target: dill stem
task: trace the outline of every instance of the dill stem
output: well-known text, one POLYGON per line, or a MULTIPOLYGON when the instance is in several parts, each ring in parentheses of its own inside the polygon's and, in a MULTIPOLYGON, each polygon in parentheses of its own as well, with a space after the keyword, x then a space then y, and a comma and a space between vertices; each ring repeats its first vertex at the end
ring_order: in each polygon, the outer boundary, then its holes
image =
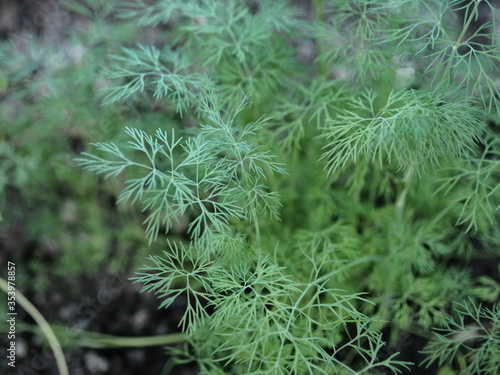
MULTIPOLYGON (((159 346, 181 343, 187 341, 188 336, 182 333, 175 333, 160 335, 127 337, 125 336, 118 336, 91 331, 79 330, 69 330, 69 328, 61 325, 51 325, 57 337, 58 336, 66 335, 69 340, 67 346, 72 347, 99 349, 128 348, 133 348, 159 346)), ((40 330, 38 326, 22 322, 19 325, 20 331, 39 334, 40 330)))
POLYGON ((471 12, 463 28, 461 33, 452 47, 452 50, 448 59, 444 75, 444 77, 448 77, 451 81, 451 68, 453 61, 454 56, 458 53, 458 47, 462 42, 469 27, 472 21, 475 17, 477 13, 478 7, 482 0, 474 0, 475 3, 474 8, 471 12))
POLYGON ((403 215, 405 204, 411 178, 413 174, 413 167, 410 167, 406 173, 403 180, 404 182, 404 186, 397 199, 395 204, 396 208, 396 214, 398 218, 401 218, 403 215))
MULTIPOLYGON (((54 354, 58 370, 61 375, 68 375, 69 371, 59 342, 54 332, 49 324, 39 311, 20 291, 15 288, 16 297, 16 301, 34 320, 40 328, 40 329, 45 336, 54 354)), ((9 291, 9 285, 6 280, 0 277, 0 287, 7 295, 9 291)))
POLYGON ((258 215, 254 215, 254 225, 255 229, 256 243, 259 248, 261 243, 260 229, 257 216, 258 215))
MULTIPOLYGON (((322 0, 313 0, 313 4, 315 20, 316 25, 319 29, 321 23, 323 19, 323 7, 322 0)), ((317 35, 316 40, 316 53, 318 57, 322 54, 323 46, 323 38, 317 35)), ((318 59, 317 65, 318 75, 323 76, 326 72, 325 68, 324 63, 321 63, 318 59)))

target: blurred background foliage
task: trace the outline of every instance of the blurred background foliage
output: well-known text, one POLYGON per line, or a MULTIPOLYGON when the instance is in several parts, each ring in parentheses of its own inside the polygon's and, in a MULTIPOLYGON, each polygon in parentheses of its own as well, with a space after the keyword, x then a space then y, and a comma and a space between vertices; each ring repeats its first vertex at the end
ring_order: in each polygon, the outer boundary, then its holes
POLYGON ((124 206, 114 206, 118 181, 106 181, 82 172, 73 161, 88 143, 105 140, 121 141, 124 126, 139 126, 145 129, 157 129, 165 119, 154 110, 146 111, 130 105, 101 106, 103 91, 107 84, 105 65, 109 55, 117 52, 120 46, 144 35, 135 28, 116 19, 116 2, 89 2, 85 3, 67 2, 58 5, 78 12, 65 14, 77 19, 80 29, 64 25, 55 38, 47 33, 40 35, 24 32, 0 43, 0 65, 2 81, 0 108, 0 186, 4 252, 10 260, 28 268, 18 275, 30 276, 30 283, 42 289, 50 286, 51 275, 66 276, 134 268, 142 261, 145 250, 141 216, 124 206), (23 259, 30 259, 25 266, 23 259))

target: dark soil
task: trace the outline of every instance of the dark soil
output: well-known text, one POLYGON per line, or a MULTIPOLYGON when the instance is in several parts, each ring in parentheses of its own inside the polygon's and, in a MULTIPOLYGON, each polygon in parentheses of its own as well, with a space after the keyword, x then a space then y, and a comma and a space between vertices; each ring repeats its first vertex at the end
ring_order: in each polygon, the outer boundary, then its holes
MULTIPOLYGON (((177 304, 166 310, 158 310, 158 301, 152 294, 140 293, 140 286, 133 284, 128 280, 131 274, 112 275, 100 273, 92 278, 88 277, 60 280, 53 280, 56 287, 43 294, 28 292, 26 296, 40 311, 49 322, 59 324, 65 327, 64 333, 70 339, 81 330, 85 330, 121 336, 145 336, 166 334, 178 331, 177 325, 184 306, 177 304)), ((71 375, 107 374, 111 375, 144 374, 161 374, 165 367, 171 365, 162 347, 150 347, 146 348, 110 349, 63 348, 71 375)), ((0 374, 41 374, 54 375, 58 374, 53 354, 49 348, 37 344, 34 333, 16 333, 16 369, 10 369, 4 359, 0 362, 0 374)), ((196 373, 194 366, 174 367, 172 374, 192 375, 196 373)), ((20 307, 16 320, 30 323, 34 323, 20 307)), ((0 342, 1 348, 9 348, 5 335, 2 335, 0 342)), ((63 334, 60 342, 64 345, 65 338, 63 334)))

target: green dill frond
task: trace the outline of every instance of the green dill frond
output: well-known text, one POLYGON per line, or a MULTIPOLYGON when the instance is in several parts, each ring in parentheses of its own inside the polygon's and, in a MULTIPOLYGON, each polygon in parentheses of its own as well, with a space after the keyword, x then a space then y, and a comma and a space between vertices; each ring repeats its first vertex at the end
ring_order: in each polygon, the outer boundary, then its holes
POLYGON ((125 148, 137 151, 143 157, 144 162, 133 161, 121 151, 117 145, 101 143, 96 145, 97 149, 108 154, 108 159, 85 153, 83 158, 77 160, 82 167, 108 177, 120 174, 126 169, 134 168, 139 171, 140 177, 128 180, 124 189, 118 198, 118 202, 124 201, 139 202, 146 213, 147 235, 151 243, 157 236, 162 224, 167 232, 178 218, 188 213, 196 213, 196 218, 189 224, 189 229, 195 237, 199 237, 203 230, 212 227, 218 231, 224 231, 228 223, 227 215, 236 218, 243 218, 243 213, 230 196, 230 189, 222 183, 220 169, 209 169, 208 164, 213 165, 215 156, 206 154, 205 144, 199 139, 191 141, 180 147, 180 139, 176 140, 173 130, 170 136, 159 129, 154 137, 140 130, 127 128, 126 132, 132 139, 125 148), (216 196, 223 201, 214 200, 216 196))
POLYGON ((465 2, 457 0, 448 0, 444 1, 402 1, 390 2, 385 8, 400 19, 391 26, 382 30, 378 43, 386 49, 397 43, 397 50, 402 52, 423 73, 423 77, 431 77, 426 84, 433 85, 447 83, 463 88, 465 97, 479 102, 488 111, 499 111, 498 86, 499 69, 498 18, 498 9, 488 1, 477 1, 465 2), (483 21, 472 28, 472 22, 477 21, 480 12, 483 21), (459 13, 463 13, 463 23, 459 19, 459 13))
POLYGON ((440 365, 449 364, 463 357, 463 359, 459 375, 465 375, 496 374, 500 366, 500 335, 498 329, 500 325, 500 308, 497 304, 490 309, 470 302, 458 303, 454 309, 458 316, 457 320, 448 319, 446 328, 438 330, 434 333, 433 339, 427 346, 424 352, 430 356, 422 363, 428 366, 436 362, 440 365))
POLYGON ((153 90, 156 100, 164 96, 173 101, 178 112, 185 111, 199 88, 199 75, 191 71, 205 71, 218 85, 218 91, 221 96, 221 103, 225 106, 234 107, 248 95, 252 105, 265 103, 284 86, 291 87, 289 76, 297 70, 293 57, 293 47, 290 42, 290 38, 295 35, 301 24, 298 11, 286 1, 271 1, 267 0, 252 5, 245 1, 184 1, 158 2, 152 6, 141 1, 127 4, 120 15, 142 25, 156 25, 160 23, 173 22, 176 26, 171 36, 170 46, 165 46, 161 55, 151 47, 152 51, 143 51, 144 47, 133 50, 126 49, 124 56, 114 56, 115 64, 109 69, 112 78, 127 78, 126 84, 114 88, 108 96, 105 102, 113 102, 149 87, 153 90), (190 61, 190 66, 178 66, 181 56, 183 61, 190 61), (274 44, 272 49, 267 48, 268 43, 274 44), (194 57, 190 52, 196 51, 194 57))
POLYGON ((276 33, 289 33, 295 30, 298 24, 295 20, 298 14, 296 10, 285 1, 271 1, 267 0, 260 2, 253 13, 245 1, 195 2, 188 2, 181 6, 183 15, 192 21, 181 28, 189 37, 188 44, 193 43, 202 47, 207 57, 205 65, 217 64, 223 60, 234 57, 241 63, 250 61, 252 56, 266 46, 270 38, 274 38, 276 33))
POLYGON ((431 0, 399 0, 376 4, 378 8, 390 13, 392 22, 385 27, 379 29, 380 35, 375 38, 377 44, 384 46, 392 46, 396 45, 397 50, 402 52, 406 50, 406 53, 413 55, 417 58, 424 56, 441 43, 450 40, 454 34, 454 27, 458 22, 456 13, 453 13, 449 1, 431 0))
POLYGON ((447 99, 450 93, 441 93, 410 91, 391 92, 382 108, 377 108, 377 95, 370 91, 355 99, 325 128, 323 137, 328 140, 322 159, 326 159, 329 172, 345 167, 348 162, 362 158, 366 158, 381 166, 392 165, 406 173, 420 174, 430 167, 438 167, 443 159, 466 157, 482 132, 483 125, 475 108, 465 101, 447 99))
POLYGON ((122 48, 122 55, 111 56, 114 62, 108 73, 109 78, 127 82, 118 86, 114 86, 103 100, 104 105, 125 99, 137 93, 148 89, 152 91, 154 99, 159 100, 164 97, 173 104, 177 112, 182 114, 190 106, 196 102, 197 95, 205 85, 206 78, 201 74, 189 72, 189 62, 179 52, 170 50, 166 48, 161 52, 154 47, 139 45, 136 49, 122 48))
POLYGON ((317 59, 319 64, 330 67, 329 71, 333 70, 337 64, 344 68, 349 67, 350 74, 360 82, 372 78, 379 78, 384 75, 387 67, 392 65, 392 50, 386 46, 381 46, 373 42, 381 35, 381 30, 385 30, 393 19, 394 15, 386 11, 380 3, 369 0, 353 0, 345 1, 333 0, 327 2, 324 13, 325 22, 319 31, 323 40, 323 48, 317 59))
POLYGON ((451 195, 450 200, 452 201, 457 212, 457 225, 466 225, 465 230, 467 233, 473 229, 486 234, 492 226, 498 223, 498 211, 500 207, 500 195, 498 173, 498 169, 500 165, 498 158, 500 156, 499 141, 496 137, 489 136, 484 141, 482 154, 470 158, 468 162, 459 163, 449 167, 443 168, 443 172, 446 176, 439 179, 442 183, 439 187, 436 192, 442 191, 446 194, 451 195))
POLYGON ((12 41, 0 41, 0 68, 5 76, 5 88, 9 88, 9 92, 15 92, 17 96, 22 97, 30 95, 39 96, 43 89, 50 91, 51 87, 50 83, 55 71, 55 67, 59 68, 64 65, 62 56, 49 46, 43 48, 40 41, 36 36, 28 35, 15 43, 12 41))
MULTIPOLYGON (((393 357, 381 362, 376 361, 377 354, 383 347, 381 336, 370 329, 372 320, 359 313, 352 303, 359 298, 328 287, 329 274, 313 275, 310 281, 304 284, 295 282, 292 277, 284 275, 282 268, 275 265, 259 255, 253 263, 245 262, 230 268, 220 267, 214 270, 212 289, 214 294, 209 303, 215 309, 209 320, 213 343, 217 343, 211 357, 212 367, 219 363, 226 368, 241 368, 244 373, 277 374, 324 374, 337 373, 343 369, 357 373, 335 357, 342 351, 353 350, 363 357, 364 371, 386 366, 398 374, 396 364, 405 366, 405 363, 395 361, 393 357), (354 337, 343 340, 344 335, 347 335, 347 323, 356 326, 357 332, 354 337), (369 350, 362 351, 366 340, 370 343, 369 350)), ((360 263, 359 259, 348 266, 360 263)))
POLYGON ((100 21, 109 16, 113 14, 118 6, 119 2, 116 0, 105 1, 101 0, 85 0, 81 1, 73 0, 69 0, 61 4, 74 12, 94 20, 95 19, 100 21))
MULTIPOLYGON (((478 283, 481 285, 474 287, 474 294, 482 300, 494 303, 500 299, 500 283, 496 280, 491 277, 483 275, 478 278, 478 283)), ((500 263, 498 267, 500 269, 500 263)))
POLYGON ((125 1, 120 11, 119 16, 124 19, 130 19, 140 26, 156 26, 160 24, 166 24, 174 14, 176 14, 179 7, 179 2, 170 0, 159 0, 152 4, 141 0, 136 0, 132 1, 125 1))
POLYGON ((206 301, 212 293, 210 274, 215 266, 208 256, 198 252, 192 247, 168 242, 168 252, 164 252, 164 256, 149 256, 148 260, 153 264, 142 267, 134 278, 134 282, 144 284, 143 291, 152 292, 163 300, 159 308, 168 308, 180 295, 185 295, 187 299, 187 307, 179 323, 183 331, 189 334, 193 333, 197 325, 202 324, 209 316, 206 310, 206 301))
POLYGON ((309 86, 299 86, 297 90, 294 90, 293 94, 280 99, 275 110, 276 115, 271 120, 276 127, 274 141, 286 152, 300 149, 300 144, 304 138, 309 138, 317 135, 317 130, 325 126, 331 122, 349 100, 352 94, 347 86, 336 80, 325 80, 324 77, 318 77, 311 82, 309 86))
POLYGON ((150 241, 155 240, 162 226, 168 231, 176 220, 186 215, 195 215, 188 227, 189 232, 196 238, 211 231, 226 232, 231 219, 241 220, 245 219, 256 225, 258 217, 268 215, 277 219, 280 204, 277 193, 269 191, 264 183, 268 176, 274 173, 285 174, 284 164, 275 161, 274 155, 256 143, 256 133, 265 127, 265 120, 249 123, 240 129, 235 122, 236 115, 244 107, 244 103, 225 119, 219 110, 216 96, 207 95, 201 102, 200 111, 210 121, 201 127, 198 136, 186 140, 176 139, 174 131, 169 134, 159 129, 153 137, 142 130, 126 128, 126 132, 132 139, 125 148, 128 154, 115 144, 99 143, 95 145, 98 150, 105 153, 107 158, 86 153, 77 162, 85 169, 112 177, 131 169, 140 177, 128 179, 117 202, 128 201, 140 204, 147 215, 145 222, 147 227, 146 234, 150 241), (135 161, 136 155, 140 155, 141 161, 135 161))

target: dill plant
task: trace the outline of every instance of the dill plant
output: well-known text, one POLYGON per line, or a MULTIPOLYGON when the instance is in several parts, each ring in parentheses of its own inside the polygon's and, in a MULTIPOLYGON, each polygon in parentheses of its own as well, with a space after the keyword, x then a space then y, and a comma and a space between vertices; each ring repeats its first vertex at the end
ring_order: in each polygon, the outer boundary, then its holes
POLYGON ((497 338, 498 308, 486 309, 477 304, 493 294, 494 280, 474 279, 466 266, 471 258, 498 256, 499 163, 498 158, 498 10, 490 1, 375 0, 314 0, 312 20, 286 1, 190 1, 129 2, 119 14, 126 22, 145 27, 169 25, 157 46, 128 46, 112 57, 108 75, 114 83, 104 100, 108 106, 120 101, 136 106, 139 100, 159 100, 167 111, 182 115, 153 134, 138 128, 127 128, 128 143, 95 143, 96 153, 84 153, 79 165, 106 177, 125 176, 126 181, 118 200, 139 204, 144 214, 147 236, 152 247, 167 246, 163 255, 152 255, 134 279, 163 300, 162 307, 168 307, 182 294, 188 302, 179 326, 188 336, 187 347, 170 349, 180 360, 196 361, 203 374, 356 374, 383 371, 401 374, 409 365, 385 347, 380 330, 387 329, 391 346, 404 331, 430 339, 424 366, 436 361, 440 366, 461 356, 457 337, 471 339, 462 319, 470 315, 485 333, 463 358, 457 373, 494 374, 500 352, 497 338), (300 58, 299 48, 313 42, 317 50, 310 63, 300 58), (180 238, 171 234, 173 224, 187 220, 186 234, 180 238))

